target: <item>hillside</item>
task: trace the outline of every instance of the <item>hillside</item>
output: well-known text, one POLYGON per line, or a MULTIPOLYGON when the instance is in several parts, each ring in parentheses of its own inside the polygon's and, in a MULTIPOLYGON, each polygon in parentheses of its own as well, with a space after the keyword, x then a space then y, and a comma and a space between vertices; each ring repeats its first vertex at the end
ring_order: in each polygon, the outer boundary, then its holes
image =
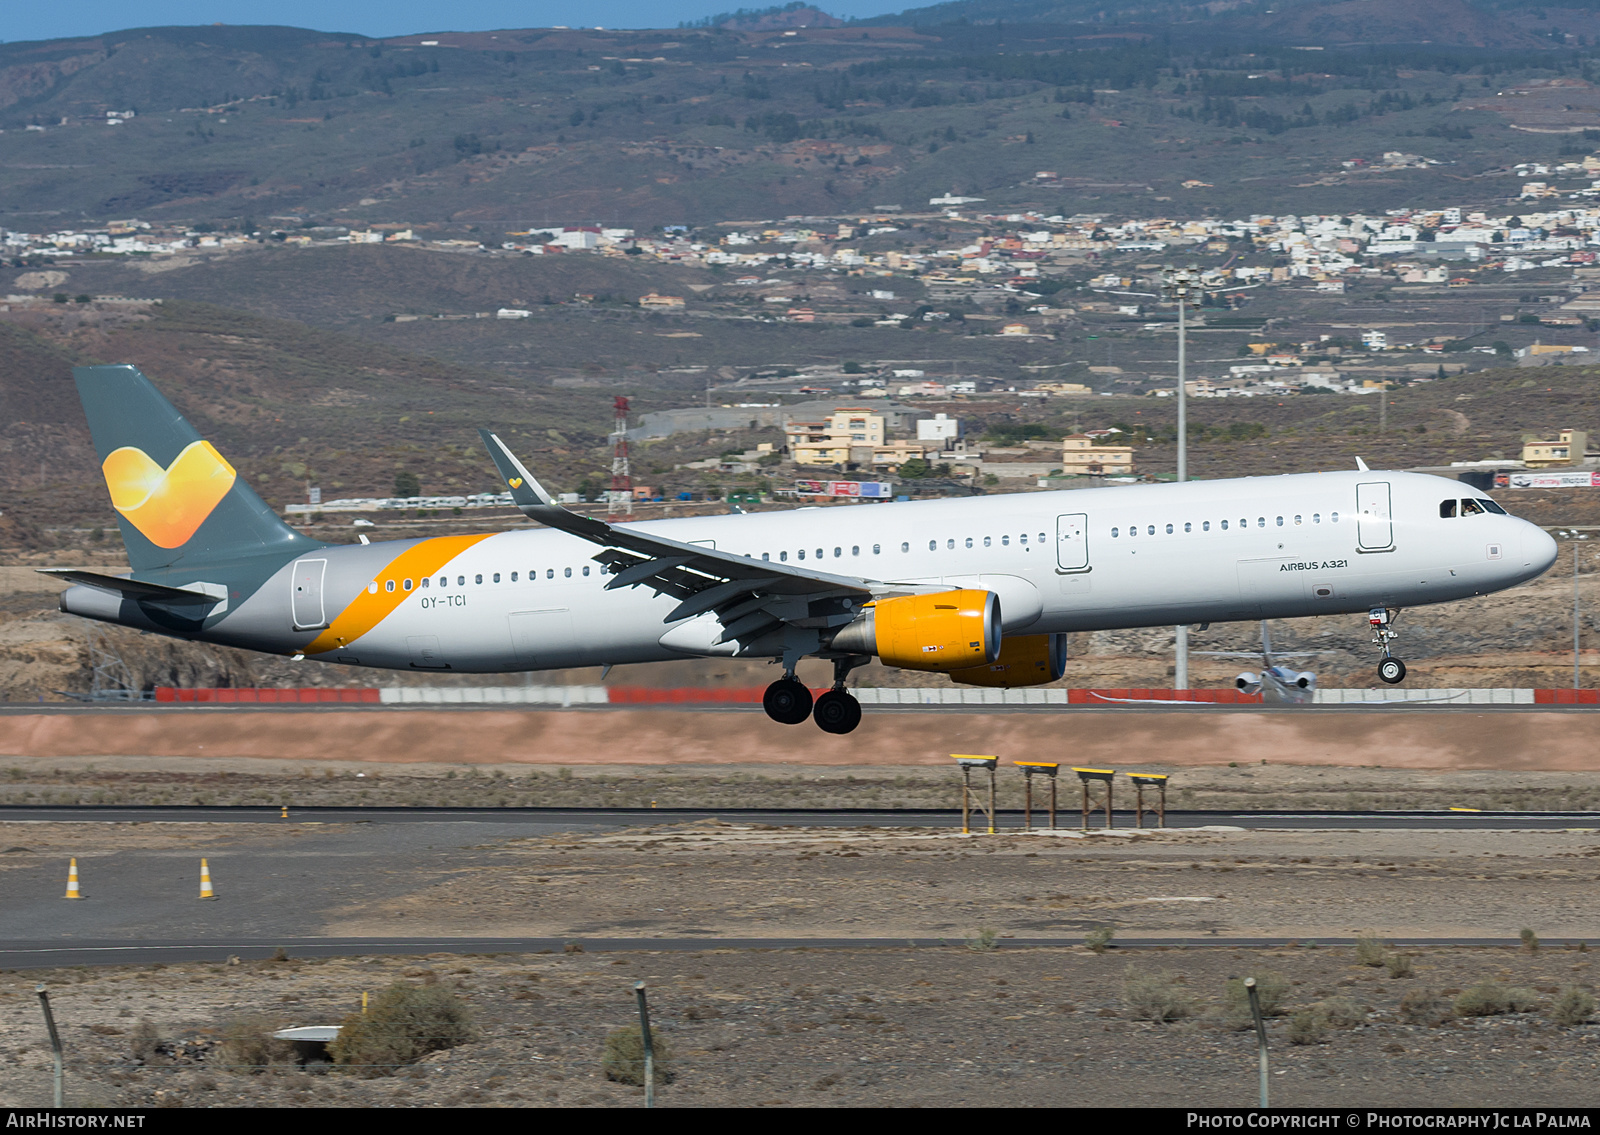
MULTIPOLYGON (((1555 156, 1563 140, 1515 131, 1515 110, 1472 111, 1472 95, 1522 79, 1589 76, 1590 14, 1481 11, 1458 0, 1344 0, 1265 13, 1252 7, 1200 18, 1201 9, 1163 9, 1141 23, 956 23, 793 28, 717 27, 651 31, 531 29, 375 40, 285 28, 148 28, 79 40, 0 46, 0 223, 22 228, 44 217, 262 225, 320 219, 357 223, 442 223, 491 235, 538 225, 601 221, 633 227, 867 210, 884 203, 914 207, 953 188, 1003 207, 1153 211, 1186 180, 1217 185, 1204 204, 1230 211, 1338 211, 1395 207, 1511 162, 1555 156), (1396 141, 1444 164, 1364 188, 1360 200, 1306 174, 1393 148, 1396 141), (1068 183, 1043 192, 1033 178, 1039 168, 1068 171, 1068 183), (137 115, 107 127, 107 111, 137 115)), ((1515 189, 1507 180, 1482 187, 1493 197, 1515 189)))

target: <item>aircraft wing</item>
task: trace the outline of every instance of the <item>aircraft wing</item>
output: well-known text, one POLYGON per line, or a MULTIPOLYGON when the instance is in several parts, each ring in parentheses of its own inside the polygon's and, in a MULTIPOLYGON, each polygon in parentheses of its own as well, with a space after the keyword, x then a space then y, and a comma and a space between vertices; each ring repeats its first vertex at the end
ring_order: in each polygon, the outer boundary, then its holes
POLYGON ((784 563, 776 563, 658 536, 571 512, 557 503, 495 433, 480 429, 480 435, 517 507, 529 518, 594 543, 604 549, 593 558, 613 573, 606 589, 643 585, 682 600, 664 619, 667 624, 713 611, 722 625, 721 642, 756 637, 781 623, 813 627, 838 627, 856 618, 862 605, 871 600, 947 588, 900 584, 816 571, 784 563))

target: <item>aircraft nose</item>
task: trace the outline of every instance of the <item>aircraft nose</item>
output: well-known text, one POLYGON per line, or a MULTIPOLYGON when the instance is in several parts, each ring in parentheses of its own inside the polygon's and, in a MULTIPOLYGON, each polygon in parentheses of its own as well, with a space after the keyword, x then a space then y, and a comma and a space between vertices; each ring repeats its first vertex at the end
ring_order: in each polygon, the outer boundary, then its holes
POLYGON ((1521 544, 1521 557, 1525 566, 1533 569, 1537 573, 1543 573, 1553 565, 1557 557, 1558 545, 1554 538, 1536 525, 1524 522, 1521 544))

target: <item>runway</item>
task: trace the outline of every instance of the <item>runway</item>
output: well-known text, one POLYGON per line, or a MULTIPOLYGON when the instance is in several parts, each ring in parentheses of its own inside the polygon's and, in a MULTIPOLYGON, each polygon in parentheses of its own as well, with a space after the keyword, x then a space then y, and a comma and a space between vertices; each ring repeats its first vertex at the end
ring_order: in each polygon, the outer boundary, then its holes
MULTIPOLYGON (((951 828, 961 824, 958 810, 667 808, 657 809, 354 807, 290 807, 287 822, 334 824, 472 824, 521 825, 544 830, 606 829, 706 821, 805 828, 951 828)), ((1600 812, 1438 811, 1355 812, 1351 811, 1167 811, 1167 829, 1319 830, 1560 831, 1600 829, 1600 812)), ((0 805, 0 822, 273 824, 286 822, 281 807, 152 805, 146 806, 0 805)), ((1023 829, 1023 811, 1000 810, 997 826, 1007 831, 1023 829)), ((1081 829, 1081 811, 1058 809, 1057 829, 1081 829)), ((1113 813, 1116 830, 1135 830, 1133 811, 1117 809, 1113 813)), ((1034 808, 1033 828, 1048 827, 1048 812, 1034 808)), ((1097 831, 1104 827, 1104 812, 1091 813, 1088 830, 1097 831)), ((1155 813, 1146 809, 1145 827, 1155 828, 1155 813)), ((973 830, 982 830, 986 822, 974 813, 973 830)))
MULTIPOLYGON (((590 937, 474 938, 426 937, 173 940, 147 941, 10 942, 0 945, 0 971, 95 965, 146 965, 196 961, 262 960, 274 957, 280 948, 289 958, 408 956, 446 953, 460 956, 576 952, 689 952, 713 950, 833 950, 958 948, 966 955, 968 948, 963 938, 885 937, 769 938, 730 937, 591 938, 590 937)), ((1290 947, 1315 948, 1353 945, 1355 938, 1292 939, 1277 937, 1233 937, 1211 936, 1116 939, 1107 952, 1233 948, 1264 949, 1290 947)), ((1477 947, 1503 949, 1522 949, 1517 938, 1414 938, 1389 936, 1385 940, 1391 948, 1477 947)), ((995 939, 995 950, 1083 948, 1080 937, 1003 937, 995 939)), ((1600 947, 1600 939, 1561 940, 1560 947, 1600 947)))

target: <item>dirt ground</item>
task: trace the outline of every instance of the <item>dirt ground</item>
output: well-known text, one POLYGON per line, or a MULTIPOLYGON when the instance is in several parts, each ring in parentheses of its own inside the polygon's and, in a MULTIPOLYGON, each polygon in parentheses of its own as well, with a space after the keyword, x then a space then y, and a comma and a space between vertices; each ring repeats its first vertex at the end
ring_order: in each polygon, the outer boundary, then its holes
MULTIPOLYGON (((0 974, 0 1106, 36 1106, 49 1098, 49 1055, 32 988, 46 982, 68 1047, 68 1101, 93 1106, 638 1106, 640 1090, 604 1080, 599 1065, 605 1034, 634 1021, 633 981, 648 982, 655 1022, 676 1053, 674 1081, 657 1095, 662 1106, 879 1106, 1124 1105, 1249 1106, 1255 1099, 1254 1041, 1227 1012, 1226 979, 1275 972, 1288 984, 1272 1033, 1275 1105, 1403 1106, 1588 1105, 1600 1063, 1600 1024, 1557 1025, 1552 1008, 1567 986, 1595 990, 1594 955, 1572 943, 1600 936, 1593 903, 1600 839, 1594 832, 1177 832, 1118 837, 966 836, 946 830, 781 830, 710 822, 505 839, 389 859, 384 873, 410 881, 382 896, 322 903, 312 888, 299 903, 324 934, 612 936, 947 937, 948 948, 722 950, 313 960, 79 968, 0 974), (278 1066, 259 1073, 228 1072, 213 1047, 230 1019, 262 1013, 275 1025, 334 1023, 393 981, 444 983, 472 1008, 473 1040, 380 1079, 278 1066), (1526 926, 1543 938, 1542 948, 1390 948, 1413 957, 1410 977, 1317 942, 1366 933, 1388 938, 1514 937, 1526 926), (1482 979, 1527 989, 1521 1011, 1408 1024, 1401 999, 1427 989, 1448 1003, 1482 979), (1291 936, 1291 948, 1116 948, 1116 940, 1214 936, 1291 936), (1292 1014, 1342 996, 1348 1025, 1290 1042, 1292 1014), (1079 941, 1101 926, 1113 930, 1112 949, 1006 947, 1009 936, 1079 941), (1178 1015, 1164 1024, 1140 1016, 1153 983, 1178 1015), (139 1023, 148 1021, 163 1047, 136 1056, 139 1023)), ((216 916, 225 918, 230 886, 275 847, 315 838, 313 826, 1 824, 7 890, 44 871, 53 886, 69 848, 101 879, 111 858, 205 852, 222 887, 216 916)), ((386 825, 355 825, 351 839, 381 839, 386 825)))
MULTIPOLYGON (((0 805, 90 805, 559 807, 955 809, 960 803, 960 774, 942 763, 934 766, 740 765, 552 765, 453 763, 380 764, 370 761, 179 757, 71 757, 0 760, 0 805)), ((1600 810, 1600 772, 1414 769, 1230 762, 1195 766, 1172 763, 1118 763, 1119 771, 1169 774, 1168 805, 1179 810, 1440 810, 1452 807, 1552 811, 1600 810)), ((1023 778, 1003 761, 997 780, 997 804, 1004 810, 1023 808, 1023 778)), ((1076 815, 1080 800, 1078 782, 1062 780, 1057 789, 1062 815, 1076 815)), ((1118 813, 1131 810, 1135 797, 1127 782, 1117 783, 1114 800, 1118 813)), ((1047 791, 1042 782, 1036 788, 1035 807, 1043 809, 1047 791)))

